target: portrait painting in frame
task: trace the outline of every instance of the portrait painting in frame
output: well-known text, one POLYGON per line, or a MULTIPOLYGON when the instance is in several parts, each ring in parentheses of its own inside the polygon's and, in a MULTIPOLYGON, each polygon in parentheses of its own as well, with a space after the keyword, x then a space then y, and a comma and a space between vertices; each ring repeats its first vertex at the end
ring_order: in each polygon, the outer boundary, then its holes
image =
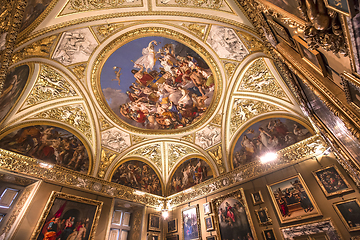
POLYGON ((272 220, 269 216, 268 211, 266 207, 258 209, 256 209, 255 212, 256 215, 260 224, 263 225, 268 225, 272 224, 272 220))
POLYGON ((179 240, 179 235, 169 235, 171 236, 166 236, 166 240, 179 240))
POLYGON ((312 172, 315 178, 320 186, 326 197, 342 194, 348 192, 353 191, 352 187, 350 185, 346 180, 339 170, 335 165, 332 165, 312 172))
POLYGON ((212 200, 212 204, 214 209, 215 217, 214 221, 216 226, 217 235, 221 239, 238 239, 236 238, 245 239, 257 239, 253 223, 251 219, 250 214, 244 193, 243 189, 241 188, 239 189, 219 197, 212 200))
POLYGON ((206 240, 217 240, 217 236, 215 235, 210 235, 212 236, 208 236, 207 235, 206 240))
POLYGON ((264 240, 277 240, 276 236, 274 232, 274 229, 272 228, 268 229, 264 229, 262 232, 262 233, 264 240))
POLYGON ((153 213, 149 213, 148 218, 148 230, 151 231, 158 231, 162 230, 160 228, 160 224, 161 216, 158 214, 153 213))
POLYGON ((286 223, 314 217, 322 215, 316 203, 306 185, 300 174, 269 185, 267 185, 270 195, 279 218, 281 223, 286 223))
POLYGON ((212 212, 212 207, 211 202, 208 202, 203 204, 204 213, 205 215, 213 213, 212 212))
POLYGON ((360 78, 355 76, 352 74, 344 71, 340 76, 342 81, 342 85, 343 85, 348 103, 356 110, 360 113, 360 78))
POLYGON ((182 238, 185 240, 200 240, 201 238, 200 220, 199 209, 199 205, 197 204, 192 206, 182 209, 182 225, 184 237, 182 238))
POLYGON ((348 230, 349 231, 356 231, 360 230, 360 203, 358 199, 351 199, 347 200, 334 203, 333 206, 348 230))
POLYGON ((206 229, 206 231, 212 231, 216 228, 214 228, 213 216, 211 215, 204 217, 206 229))
POLYGON ((100 213, 103 203, 103 202, 72 195, 60 192, 53 191, 43 211, 40 219, 31 237, 31 240, 51 239, 53 237, 60 236, 61 239, 75 239, 76 236, 80 236, 84 240, 95 239, 95 231, 100 217, 100 213))
POLYGON ((264 202, 260 189, 259 191, 252 193, 251 194, 252 199, 253 203, 253 205, 257 205, 262 203, 264 202))
POLYGON ((176 218, 169 220, 167 224, 168 228, 167 226, 167 233, 174 233, 178 231, 178 222, 177 218, 176 218))

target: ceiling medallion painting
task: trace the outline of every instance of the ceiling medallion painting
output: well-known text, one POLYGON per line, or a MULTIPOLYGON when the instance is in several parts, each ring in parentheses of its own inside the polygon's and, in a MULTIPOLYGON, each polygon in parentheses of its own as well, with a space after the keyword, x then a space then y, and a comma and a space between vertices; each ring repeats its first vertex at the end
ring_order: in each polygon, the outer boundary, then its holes
POLYGON ((303 140, 312 135, 313 131, 304 126, 296 121, 284 118, 269 118, 253 124, 242 133, 235 144, 232 156, 232 163, 234 168, 245 165, 251 162, 258 161, 261 156, 269 152, 275 152, 303 140))
MULTIPOLYGON (((139 37, 135 39, 129 39, 125 45, 122 41, 108 52, 107 58, 103 60, 100 76, 100 83, 102 98, 106 100, 107 106, 117 118, 120 124, 145 131, 157 130, 157 132, 171 132, 175 129, 181 130, 198 124, 210 116, 207 114, 212 107, 216 93, 217 77, 208 64, 212 57, 206 58, 206 51, 192 40, 185 41, 187 37, 180 35, 177 41, 164 36, 148 35, 144 37, 139 37), (202 56, 193 50, 201 51, 202 56), (192 49, 188 45, 193 45, 192 49)), ((178 34, 166 29, 166 33, 178 34)))
POLYGON ((51 164, 55 164, 83 173, 88 173, 89 167, 89 158, 88 153, 83 143, 73 134, 61 128, 52 126, 40 125, 33 125, 16 130, 6 135, 0 142, 0 148, 1 148, 27 156, 38 159, 51 164))
POLYGON ((162 196, 162 187, 161 182, 158 176, 154 170, 147 164, 139 160, 131 160, 121 164, 115 171, 111 178, 111 182, 113 182, 133 188, 146 192, 162 196))
POLYGON ((209 164, 202 159, 198 158, 190 158, 182 163, 175 171, 171 178, 169 182, 170 186, 169 187, 169 195, 179 192, 194 186, 198 184, 214 177, 214 174, 209 164))

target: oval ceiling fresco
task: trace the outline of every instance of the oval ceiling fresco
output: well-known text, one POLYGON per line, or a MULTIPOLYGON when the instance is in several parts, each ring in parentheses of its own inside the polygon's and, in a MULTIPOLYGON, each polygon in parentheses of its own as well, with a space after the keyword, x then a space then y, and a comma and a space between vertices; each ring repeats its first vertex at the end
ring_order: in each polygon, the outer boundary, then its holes
POLYGON ((61 128, 51 126, 39 125, 35 125, 33 126, 28 126, 12 132, 0 140, 0 148, 19 153, 20 154, 38 159, 52 164, 56 164, 70 169, 84 173, 88 173, 89 165, 89 157, 86 149, 83 143, 73 134, 61 128))
POLYGON ((302 140, 312 135, 311 131, 296 121, 284 118, 270 118, 258 122, 252 125, 243 132, 238 139, 235 145, 232 156, 233 164, 234 168, 256 161, 263 155, 268 152, 275 152, 302 140))
POLYGON ((170 195, 184 190, 194 186, 198 184, 214 177, 213 171, 212 170, 208 163, 206 163, 203 159, 197 158, 190 158, 182 163, 176 170, 172 176, 170 180, 170 186, 169 193, 170 195))
POLYGON ((162 186, 160 180, 158 176, 152 168, 147 164, 141 161, 137 160, 131 160, 121 164, 115 171, 110 181, 113 182, 130 187, 136 189, 157 195, 162 195, 162 186))
POLYGON ((212 102, 215 85, 214 76, 206 62, 193 50, 181 43, 165 37, 153 36, 135 39, 121 46, 108 57, 101 70, 100 82, 103 95, 112 111, 124 122, 133 127, 154 130, 165 130, 178 129, 190 126, 201 119, 205 114, 212 102))

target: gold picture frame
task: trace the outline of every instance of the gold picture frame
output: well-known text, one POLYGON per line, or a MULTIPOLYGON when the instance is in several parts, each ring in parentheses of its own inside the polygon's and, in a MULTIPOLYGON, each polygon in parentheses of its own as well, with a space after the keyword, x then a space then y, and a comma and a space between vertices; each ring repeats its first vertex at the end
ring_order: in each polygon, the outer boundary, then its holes
POLYGON ((214 224, 213 217, 214 216, 210 215, 205 217, 204 218, 206 229, 206 231, 211 231, 215 230, 214 224))
POLYGON ((212 213, 212 207, 211 202, 208 202, 203 204, 204 215, 207 215, 212 213))
POLYGON ((272 224, 272 220, 269 216, 268 209, 265 207, 261 208, 257 209, 256 208, 255 213, 258 219, 260 225, 268 225, 272 224))
POLYGON ((353 189, 339 170, 335 165, 331 165, 331 166, 326 167, 312 172, 319 185, 326 196, 327 197, 342 194, 344 193, 353 191, 353 189))
POLYGON ((340 75, 345 92, 346 97, 348 102, 353 108, 359 112, 360 112, 360 78, 355 76, 352 74, 345 71, 344 72, 340 74, 340 75))
MULTIPOLYGON (((50 227, 50 224, 55 225, 57 219, 67 216, 71 217, 72 216, 70 211, 74 210, 74 205, 83 212, 87 212, 87 216, 94 216, 87 219, 81 219, 80 224, 83 224, 86 229, 85 221, 88 227, 92 226, 87 239, 95 239, 95 230, 98 223, 103 202, 81 197, 60 192, 53 191, 42 213, 40 218, 30 239, 34 240, 38 239, 42 232, 46 224, 50 227), (69 201, 72 204, 71 209, 67 209, 66 205, 69 201)), ((79 222, 80 219, 76 219, 75 216, 71 221, 79 222)), ((51 234, 51 231, 46 232, 50 234, 51 234)), ((65 221, 69 218, 66 217, 65 221)))
POLYGON ((252 199, 253 203, 253 205, 257 205, 263 203, 264 203, 264 202, 260 189, 259 191, 252 193, 251 194, 252 199))
POLYGON ((293 36, 294 41, 295 40, 298 51, 300 54, 302 59, 315 70, 321 75, 321 76, 326 77, 327 73, 325 65, 321 55, 319 51, 309 49, 309 48, 306 42, 298 36, 293 36))
POLYGON ((354 0, 324 0, 324 2, 327 8, 331 9, 339 13, 351 18, 355 16, 357 13, 357 12, 353 6, 354 6, 355 2, 354 0), (344 6, 344 2, 345 4, 347 6, 344 6))
POLYGON ((357 198, 354 198, 350 199, 333 203, 333 207, 348 230, 349 231, 356 231, 360 230, 360 202, 357 198))
POLYGON ((221 239, 226 239, 226 236, 230 236, 229 239, 233 236, 248 237, 252 237, 253 239, 257 239, 255 229, 251 217, 248 206, 243 189, 241 188, 234 191, 211 200, 215 213, 217 213, 214 221, 216 228, 217 235, 221 239), (230 207, 234 207, 239 214, 235 216, 231 217, 231 215, 229 221, 233 221, 230 225, 227 221, 223 216, 226 206, 226 209, 230 209, 230 207), (243 225, 242 229, 236 226, 240 222, 240 218, 243 225), (248 222, 244 222, 245 218, 248 222))
POLYGON ((287 29, 277 22, 273 20, 269 19, 267 20, 272 30, 275 34, 276 37, 279 38, 285 42, 290 46, 294 48, 296 48, 296 46, 292 40, 291 36, 287 29))
POLYGON ((174 219, 170 219, 167 224, 167 233, 176 233, 178 230, 178 219, 176 218, 172 218, 174 219))
POLYGON ((272 228, 267 229, 269 228, 262 230, 262 233, 264 240, 277 240, 276 236, 274 232, 274 229, 272 228))
POLYGON ((161 215, 156 213, 149 213, 148 216, 148 231, 161 231, 160 220, 161 222, 161 215))
POLYGON ((182 219, 183 239, 200 240, 201 240, 201 230, 200 225, 201 227, 200 221, 199 206, 197 203, 196 205, 190 206, 183 209, 182 210, 182 219), (186 231, 191 228, 192 231, 186 231), (190 234, 188 233, 191 232, 190 234))
POLYGON ((270 194, 272 201, 281 223, 287 223, 320 216, 323 215, 322 214, 310 192, 300 174, 296 175, 277 182, 267 185, 268 190, 270 194), (288 198, 285 196, 289 196, 293 196, 288 198))

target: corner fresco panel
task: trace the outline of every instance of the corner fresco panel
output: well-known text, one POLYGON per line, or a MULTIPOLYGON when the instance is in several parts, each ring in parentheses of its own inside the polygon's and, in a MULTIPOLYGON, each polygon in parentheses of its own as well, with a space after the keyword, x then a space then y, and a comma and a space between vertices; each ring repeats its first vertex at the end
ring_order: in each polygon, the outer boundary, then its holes
POLYGON ((35 158, 51 164, 54 164, 87 174, 89 167, 89 157, 86 149, 83 143, 73 134, 61 128, 51 126, 39 125, 35 125, 33 126, 28 126, 12 132, 0 140, 0 148, 15 152, 26 156, 35 158))
POLYGON ((27 5, 24 12, 22 23, 20 30, 21 31, 28 27, 31 23, 35 21, 38 16, 44 11, 49 4, 50 4, 51 0, 29 0, 27 3, 27 5))
POLYGON ((152 168, 147 164, 141 161, 135 160, 130 160, 120 165, 116 170, 111 178, 111 182, 113 182, 133 188, 141 191, 150 193, 158 195, 162 195, 162 188, 160 180, 158 176, 152 168))
POLYGON ((258 122, 252 125, 243 132, 236 142, 233 152, 232 159, 234 168, 256 161, 263 155, 269 152, 275 152, 305 139, 311 136, 311 134, 309 130, 297 122, 286 118, 270 118, 258 122))
POLYGON ((194 186, 209 179, 213 178, 213 173, 211 167, 203 160, 199 158, 191 158, 182 163, 176 170, 172 177, 171 176, 169 195, 174 194, 194 186))

